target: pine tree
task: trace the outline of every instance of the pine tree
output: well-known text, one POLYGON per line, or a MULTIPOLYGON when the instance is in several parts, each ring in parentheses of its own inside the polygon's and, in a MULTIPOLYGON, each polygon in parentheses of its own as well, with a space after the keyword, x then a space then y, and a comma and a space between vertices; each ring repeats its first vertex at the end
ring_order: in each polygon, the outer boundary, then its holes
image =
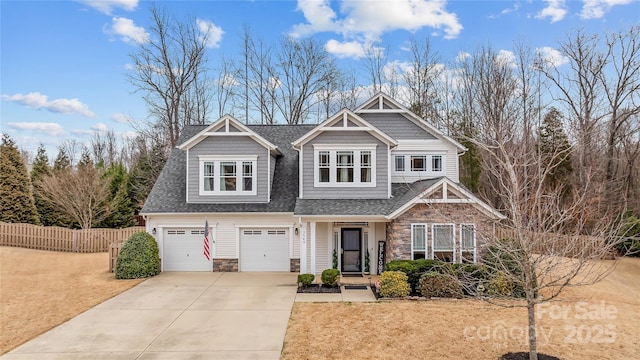
POLYGON ((37 154, 32 165, 31 178, 33 186, 33 194, 36 208, 38 212, 41 224, 45 226, 57 225, 57 218, 59 218, 54 205, 45 199, 42 195, 42 190, 39 183, 44 177, 51 175, 52 171, 46 151, 43 144, 40 144, 37 150, 37 154))
POLYGON ((39 224, 38 214, 35 205, 32 190, 31 180, 28 174, 26 166, 14 142, 7 134, 3 134, 0 149, 0 221, 16 223, 24 223, 39 224))
POLYGON ((53 172, 57 173, 63 170, 67 170, 71 168, 71 163, 70 158, 66 151, 63 147, 59 147, 58 150, 58 154, 55 160, 54 159, 53 172))
POLYGON ((129 175, 125 167, 120 163, 114 163, 104 172, 104 181, 108 182, 110 195, 104 205, 110 207, 109 216, 99 223, 96 227, 114 228, 122 228, 134 225, 134 209, 131 202, 129 175))
POLYGON ((538 146, 538 150, 540 154, 543 167, 549 173, 546 179, 546 184, 553 188, 562 187, 562 193, 566 195, 571 189, 570 180, 570 176, 573 172, 571 153, 571 146, 563 125, 563 115, 553 106, 543 119, 543 123, 538 130, 539 139, 538 146))

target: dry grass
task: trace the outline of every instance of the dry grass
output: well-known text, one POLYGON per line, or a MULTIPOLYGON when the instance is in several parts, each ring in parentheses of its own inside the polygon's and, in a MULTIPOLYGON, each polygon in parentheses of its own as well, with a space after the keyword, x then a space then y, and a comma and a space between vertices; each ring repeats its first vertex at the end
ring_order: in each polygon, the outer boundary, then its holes
POLYGON ((0 355, 98 304, 138 284, 142 280, 115 280, 113 274, 108 272, 108 253, 93 253, 89 254, 54 252, 7 247, 0 247, 0 355))
MULTIPOLYGON (((528 351, 526 336, 526 310, 519 308, 502 308, 471 299, 458 300, 402 301, 357 304, 341 303, 295 303, 288 327, 282 359, 495 359, 506 352, 528 351)), ((565 359, 625 359, 640 358, 640 345, 637 341, 640 321, 640 259, 619 259, 614 271, 602 281, 592 286, 567 289, 558 301, 543 305, 538 309, 539 351, 565 359), (585 319, 586 314, 595 318, 585 319)))

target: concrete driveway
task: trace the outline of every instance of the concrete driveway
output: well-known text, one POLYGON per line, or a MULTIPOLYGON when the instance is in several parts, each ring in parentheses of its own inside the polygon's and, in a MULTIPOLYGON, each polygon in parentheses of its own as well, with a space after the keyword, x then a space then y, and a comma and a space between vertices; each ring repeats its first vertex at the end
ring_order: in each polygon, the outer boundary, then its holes
POLYGON ((279 359, 289 318, 296 294, 296 274, 290 273, 163 273, 83 313, 6 354, 1 359, 19 359, 279 359))

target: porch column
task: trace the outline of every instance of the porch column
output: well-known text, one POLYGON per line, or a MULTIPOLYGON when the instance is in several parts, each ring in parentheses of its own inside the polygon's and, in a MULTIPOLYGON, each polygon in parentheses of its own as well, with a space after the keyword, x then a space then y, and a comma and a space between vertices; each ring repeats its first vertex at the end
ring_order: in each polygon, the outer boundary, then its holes
POLYGON ((310 235, 310 273, 314 274, 315 276, 316 270, 316 223, 317 222, 313 221, 310 224, 311 228, 310 229, 311 234, 310 235))
POLYGON ((300 223, 301 227, 300 232, 300 273, 303 274, 308 273, 307 268, 307 235, 306 233, 307 223, 305 222, 300 223))

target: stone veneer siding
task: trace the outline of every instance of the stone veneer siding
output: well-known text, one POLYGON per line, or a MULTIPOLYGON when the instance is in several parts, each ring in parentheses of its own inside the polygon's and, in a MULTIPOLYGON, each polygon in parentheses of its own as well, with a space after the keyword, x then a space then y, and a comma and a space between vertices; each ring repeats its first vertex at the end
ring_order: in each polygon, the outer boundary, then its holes
POLYGON ((386 261, 405 259, 410 260, 412 256, 411 251, 411 224, 422 223, 427 224, 427 242, 426 257, 429 258, 431 253, 432 230, 430 225, 436 223, 455 223, 455 239, 457 252, 456 258, 459 262, 459 224, 476 224, 476 246, 478 260, 484 252, 486 241, 486 234, 493 234, 495 221, 470 204, 417 204, 393 221, 386 224, 387 242, 386 261))
POLYGON ((213 271, 216 272, 238 272, 238 259, 213 259, 213 271))
POLYGON ((300 272, 300 259, 290 259, 290 272, 300 272))

